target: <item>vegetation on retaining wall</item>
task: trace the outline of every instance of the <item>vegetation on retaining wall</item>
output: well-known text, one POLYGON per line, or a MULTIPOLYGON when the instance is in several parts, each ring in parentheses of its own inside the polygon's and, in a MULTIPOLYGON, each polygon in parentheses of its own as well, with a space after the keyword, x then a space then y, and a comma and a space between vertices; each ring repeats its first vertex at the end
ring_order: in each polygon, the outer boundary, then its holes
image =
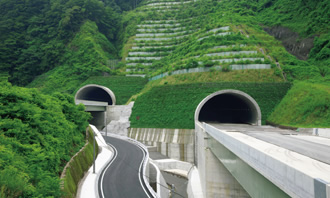
POLYGON ((319 127, 330 128, 330 88, 329 84, 320 84, 305 82, 295 82, 292 88, 288 92, 281 102, 272 114, 270 115, 269 120, 270 122, 287 126, 296 127, 319 127))
MULTIPOLYGON (((64 193, 64 197, 75 197, 76 193, 77 193, 78 185, 80 181, 84 176, 85 173, 93 163, 93 132, 92 130, 89 126, 88 129, 86 133, 87 138, 87 142, 83 149, 78 152, 70 161, 67 167, 63 172, 65 172, 64 175, 62 183, 63 184, 62 189, 64 193)), ((95 148, 96 146, 96 156, 97 156, 99 149, 97 143, 98 142, 94 142, 96 143, 95 148)))
POLYGON ((183 128, 190 129, 194 128, 194 113, 199 103, 207 96, 217 91, 225 89, 236 89, 245 92, 255 99, 261 108, 262 116, 262 123, 265 124, 266 119, 272 112, 275 107, 281 100, 284 97, 291 85, 290 83, 248 83, 226 82, 222 82, 220 83, 200 83, 176 85, 166 85, 154 87, 137 98, 130 117, 131 127, 138 128, 183 128))

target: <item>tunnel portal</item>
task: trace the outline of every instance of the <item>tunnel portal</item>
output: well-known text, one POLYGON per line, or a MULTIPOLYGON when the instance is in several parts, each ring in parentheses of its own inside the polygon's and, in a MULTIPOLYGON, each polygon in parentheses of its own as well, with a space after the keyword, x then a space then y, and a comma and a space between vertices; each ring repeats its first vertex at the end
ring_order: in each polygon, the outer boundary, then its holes
POLYGON ((114 105, 116 101, 115 98, 115 96, 111 90, 103 86, 93 84, 89 84, 79 89, 77 93, 76 92, 75 100, 95 101, 102 102, 107 102, 109 106, 110 105, 114 105))
POLYGON ((223 90, 212 94, 205 98, 198 106, 195 113, 195 120, 202 122, 212 122, 223 123, 246 124, 261 125, 261 112, 259 107, 255 100, 252 97, 245 93, 237 90, 223 90))
POLYGON ((92 118, 89 123, 94 125, 100 130, 104 127, 105 127, 107 123, 106 122, 107 118, 106 117, 107 106, 111 105, 115 105, 116 101, 115 95, 114 94, 111 90, 106 87, 94 84, 90 84, 83 87, 78 90, 75 96, 75 101, 76 105, 81 103, 85 105, 86 109, 86 111, 90 112, 92 116, 92 118))

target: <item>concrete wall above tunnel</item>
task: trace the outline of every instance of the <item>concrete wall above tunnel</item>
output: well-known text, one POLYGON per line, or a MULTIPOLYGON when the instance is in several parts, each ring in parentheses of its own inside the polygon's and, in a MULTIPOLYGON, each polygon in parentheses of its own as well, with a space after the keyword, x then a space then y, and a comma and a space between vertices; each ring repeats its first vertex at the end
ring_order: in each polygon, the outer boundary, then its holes
POLYGON ((109 106, 110 105, 115 105, 116 101, 115 95, 114 94, 109 88, 102 86, 94 84, 89 84, 80 88, 77 92, 75 96, 75 101, 81 100, 88 101, 107 102, 109 106))
POLYGON ((229 89, 231 90, 222 90, 214 93, 208 96, 202 100, 196 109, 195 114, 195 122, 208 122, 229 123, 233 123, 237 124, 239 123, 244 124, 261 125, 261 111, 259 106, 255 100, 250 96, 242 91, 229 89))

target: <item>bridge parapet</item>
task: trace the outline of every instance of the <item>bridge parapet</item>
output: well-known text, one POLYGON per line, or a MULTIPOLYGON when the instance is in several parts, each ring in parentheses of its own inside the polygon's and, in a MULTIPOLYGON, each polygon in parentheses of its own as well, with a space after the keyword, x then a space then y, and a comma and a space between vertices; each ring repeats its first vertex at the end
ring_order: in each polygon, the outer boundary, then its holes
POLYGON ((265 197, 265 192, 268 197, 283 197, 288 196, 292 197, 311 198, 320 197, 325 198, 329 198, 330 170, 330 165, 280 147, 257 139, 242 133, 225 131, 217 128, 209 124, 203 123, 202 127, 208 137, 207 140, 207 146, 233 175, 252 197, 265 197), (273 187, 271 184, 277 186, 281 191, 273 187), (248 172, 246 166, 250 166, 248 172), (265 178, 269 184, 265 183, 265 178), (248 181, 246 178, 250 178, 248 181), (252 173, 254 171, 257 173, 252 173))

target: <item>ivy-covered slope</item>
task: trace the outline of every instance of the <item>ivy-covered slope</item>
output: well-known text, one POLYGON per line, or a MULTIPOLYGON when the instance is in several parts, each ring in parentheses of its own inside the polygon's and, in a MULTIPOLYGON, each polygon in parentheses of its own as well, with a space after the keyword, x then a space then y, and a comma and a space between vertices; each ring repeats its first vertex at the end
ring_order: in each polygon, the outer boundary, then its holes
POLYGON ((84 144, 84 133, 88 124, 89 114, 85 112, 83 106, 77 106, 73 103, 73 99, 70 95, 55 94, 52 96, 42 95, 35 89, 31 89, 14 87, 7 83, 1 83, 0 90, 0 193, 0 197, 60 197, 61 195, 59 176, 64 166, 74 153, 78 151, 84 144))

